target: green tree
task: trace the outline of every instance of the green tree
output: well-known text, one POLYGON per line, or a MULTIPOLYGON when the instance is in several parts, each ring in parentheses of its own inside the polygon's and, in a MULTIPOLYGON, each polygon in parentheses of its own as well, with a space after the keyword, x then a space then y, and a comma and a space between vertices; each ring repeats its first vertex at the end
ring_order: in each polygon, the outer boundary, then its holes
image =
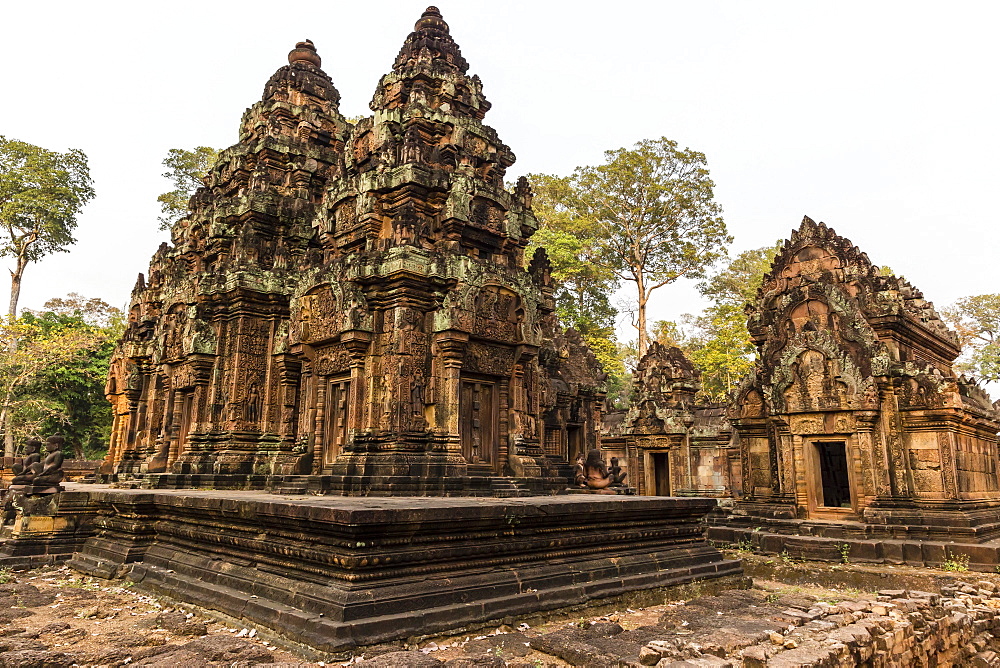
POLYGON ((577 330, 588 344, 607 374, 608 406, 615 407, 623 403, 628 391, 628 371, 620 353, 621 347, 615 336, 616 309, 611 305, 611 295, 618 286, 618 280, 612 272, 594 262, 595 240, 592 227, 573 208, 574 197, 569 178, 543 174, 532 174, 528 176, 535 194, 532 207, 540 223, 539 230, 533 235, 526 256, 531 257, 535 247, 544 247, 552 266, 552 276, 556 284, 555 297, 557 314, 561 323, 577 330))
POLYGON ((773 245, 744 251, 735 256, 726 266, 698 284, 699 292, 715 304, 727 304, 743 308, 746 304, 754 302, 759 288, 765 274, 769 272, 774 259, 785 243, 780 239, 773 245))
POLYGON ((724 267, 699 284, 699 291, 713 302, 697 317, 686 315, 681 322, 659 321, 654 325, 654 332, 658 341, 681 348, 702 373, 702 394, 712 402, 723 401, 752 367, 755 349, 749 337, 744 306, 753 301, 764 277, 782 246, 780 241, 773 246, 748 250, 739 254, 724 267))
POLYGON ((535 193, 532 207, 540 223, 540 228, 532 237, 527 256, 531 256, 535 247, 544 247, 552 266, 552 275, 557 285, 555 295, 558 314, 561 322, 576 329, 585 337, 591 336, 612 339, 617 312, 611 304, 610 297, 620 284, 613 272, 595 263, 597 241, 592 225, 574 210, 574 194, 568 177, 532 173, 529 178, 535 193))
MULTIPOLYGON (((68 246, 76 242, 73 236, 80 211, 94 196, 86 155, 75 148, 64 153, 54 152, 34 145, 0 136, 0 229, 4 233, 0 245, 0 255, 14 257, 15 268, 11 270, 11 284, 8 318, 15 319, 24 271, 28 264, 54 252, 66 251, 68 246)), ((7 340, 8 346, 15 345, 14 340, 7 340)))
POLYGON ((974 374, 987 381, 1000 381, 1000 294, 983 294, 961 298, 942 312, 943 317, 957 332, 964 351, 956 368, 961 371, 974 374))
POLYGON ((169 169, 162 176, 170 180, 174 190, 159 195, 156 200, 160 202, 162 214, 159 218, 160 230, 169 230, 174 223, 188 214, 188 202, 197 189, 203 185, 204 179, 216 162, 220 151, 211 147, 199 146, 193 150, 177 149, 170 149, 167 156, 161 163, 169 169))
POLYGON ((79 356, 65 363, 56 363, 45 367, 25 389, 24 393, 43 399, 59 408, 42 422, 40 434, 62 433, 76 458, 97 459, 106 451, 113 419, 111 407, 103 394, 114 347, 124 330, 125 322, 122 311, 97 298, 86 298, 72 292, 67 297, 50 299, 45 303, 41 312, 32 314, 47 331, 71 328, 88 329, 97 335, 91 347, 79 356))
POLYGON ((714 184, 710 178, 704 154, 688 149, 680 150, 676 141, 661 139, 640 141, 632 149, 624 148, 606 151, 604 164, 577 168, 569 181, 574 212, 591 228, 594 239, 593 258, 595 265, 611 272, 617 279, 635 283, 637 294, 635 326, 638 330, 638 350, 640 357, 648 348, 647 309, 653 291, 684 277, 701 278, 706 267, 725 255, 725 248, 731 241, 713 192, 714 184))
POLYGON ((5 456, 13 456, 16 441, 41 432, 45 424, 54 419, 69 421, 69 416, 65 406, 44 390, 44 375, 61 366, 70 366, 84 363, 88 355, 106 339, 106 335, 96 328, 84 324, 55 322, 47 318, 40 318, 31 312, 27 312, 20 318, 0 317, 0 336, 4 340, 17 342, 16 346, 0 346, 0 424, 4 425, 5 456))

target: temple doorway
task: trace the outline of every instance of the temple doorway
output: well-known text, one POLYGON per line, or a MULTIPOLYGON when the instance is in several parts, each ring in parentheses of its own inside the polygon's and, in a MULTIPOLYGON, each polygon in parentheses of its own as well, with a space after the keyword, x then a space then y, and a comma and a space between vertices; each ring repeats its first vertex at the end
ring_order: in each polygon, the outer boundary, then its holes
POLYGON ((348 433, 348 415, 349 407, 348 400, 350 383, 349 379, 332 379, 327 382, 326 393, 326 417, 323 461, 325 466, 331 466, 346 442, 348 433))
POLYGON ((818 506, 825 508, 851 508, 851 496, 845 442, 819 442, 815 444, 818 456, 819 476, 821 483, 821 488, 816 500, 818 506))
POLYGON ((461 382, 460 408, 460 431, 463 456, 470 465, 478 465, 493 466, 497 461, 499 443, 497 385, 493 382, 468 379, 461 382))
POLYGON ((560 454, 571 461, 575 459, 578 454, 582 454, 586 456, 583 437, 583 431, 581 425, 567 425, 568 457, 566 451, 560 454))
POLYGON ((671 496, 670 481, 669 452, 659 452, 650 454, 653 476, 652 493, 657 496, 671 496))
POLYGON ((169 460, 170 464, 186 451, 189 434, 192 426, 193 412, 193 401, 194 395, 193 391, 187 391, 182 394, 179 427, 176 441, 169 460))

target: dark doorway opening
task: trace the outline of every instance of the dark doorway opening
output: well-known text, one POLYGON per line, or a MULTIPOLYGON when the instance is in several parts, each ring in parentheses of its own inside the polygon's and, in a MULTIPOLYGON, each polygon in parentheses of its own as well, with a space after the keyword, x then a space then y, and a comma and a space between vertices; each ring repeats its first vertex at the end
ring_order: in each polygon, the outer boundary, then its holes
POLYGON ((656 496, 670 496, 669 463, 669 453, 651 453, 654 483, 654 487, 653 491, 656 496))
POLYGON ((822 494, 818 502, 822 507, 851 508, 851 501, 845 443, 841 442, 824 442, 816 444, 819 456, 819 462, 822 484, 822 494))
POLYGON ((583 431, 581 425, 569 425, 567 428, 567 436, 569 453, 569 457, 575 459, 577 454, 586 454, 583 442, 583 431))
POLYGON ((475 380, 462 380, 459 411, 460 415, 460 431, 463 456, 470 465, 492 465, 497 461, 499 431, 498 426, 498 407, 496 387, 494 383, 475 380))

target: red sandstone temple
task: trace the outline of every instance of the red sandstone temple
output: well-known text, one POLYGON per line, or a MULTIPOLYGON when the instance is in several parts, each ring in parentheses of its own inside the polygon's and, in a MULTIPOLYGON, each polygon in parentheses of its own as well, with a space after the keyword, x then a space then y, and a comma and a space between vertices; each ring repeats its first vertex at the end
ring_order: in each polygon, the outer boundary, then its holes
POLYGON ((525 249, 536 226, 529 183, 522 177, 510 191, 503 179, 516 157, 483 120, 490 104, 436 8, 424 12, 373 96, 370 116, 352 124, 338 111, 339 96, 311 41, 300 42, 265 86, 263 98, 244 113, 238 144, 224 151, 190 204, 190 213, 177 223, 133 291, 128 327, 114 357, 107 393, 114 406, 115 420, 105 474, 148 474, 157 486, 274 484, 345 493, 511 493, 565 488, 574 455, 596 445, 604 374, 577 334, 563 331, 555 317, 548 261, 540 251, 526 264, 525 249))

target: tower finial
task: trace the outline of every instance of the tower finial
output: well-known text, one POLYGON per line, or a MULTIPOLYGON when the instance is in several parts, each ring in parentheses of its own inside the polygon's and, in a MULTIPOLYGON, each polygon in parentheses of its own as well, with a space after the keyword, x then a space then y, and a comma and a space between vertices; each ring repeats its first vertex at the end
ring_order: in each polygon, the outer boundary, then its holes
POLYGON ((308 39, 298 42, 293 50, 289 52, 288 57, 289 64, 294 64, 297 62, 302 62, 309 63, 318 68, 321 66, 321 60, 312 41, 308 39))
POLYGON ((437 30, 445 33, 449 33, 449 26, 443 19, 441 14, 437 7, 433 6, 429 6, 423 13, 421 17, 416 23, 414 27, 414 31, 437 30))

